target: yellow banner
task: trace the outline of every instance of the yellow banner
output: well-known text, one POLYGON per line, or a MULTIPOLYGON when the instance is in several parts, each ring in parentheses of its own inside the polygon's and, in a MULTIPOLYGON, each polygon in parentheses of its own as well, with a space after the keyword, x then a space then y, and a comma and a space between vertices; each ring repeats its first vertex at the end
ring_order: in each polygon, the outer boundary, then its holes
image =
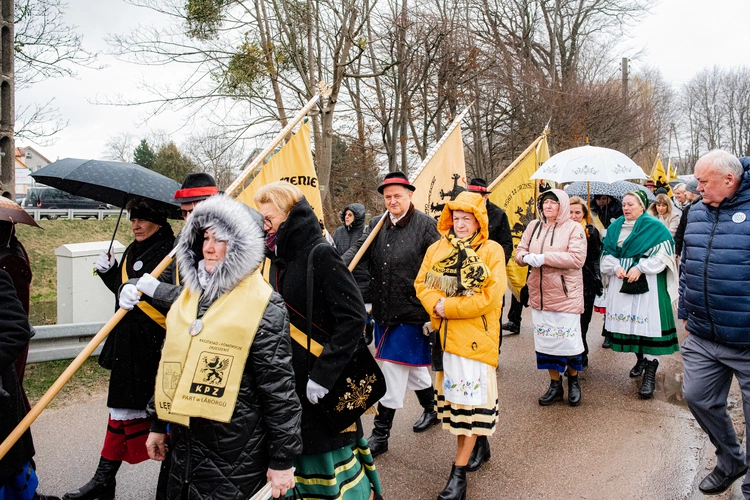
POLYGON ((669 160, 668 169, 668 181, 673 181, 678 179, 678 175, 676 171, 676 169, 673 165, 671 159, 669 160))
POLYGON ((317 177, 311 152, 310 129, 309 121, 299 128, 290 141, 281 148, 262 168, 252 181, 239 195, 236 199, 251 207, 256 208, 253 198, 260 187, 269 183, 282 180, 290 182, 300 188, 308 202, 318 217, 322 222, 323 218, 322 204, 317 177))
POLYGON ((509 287, 514 296, 518 299, 520 290, 526 283, 528 268, 519 266, 515 262, 515 250, 526 228, 536 217, 535 201, 537 193, 537 181, 530 180, 530 176, 537 170, 539 166, 549 158, 549 152, 546 134, 535 149, 528 152, 524 158, 520 160, 510 173, 504 173, 503 178, 495 186, 489 197, 490 201, 497 205, 505 211, 508 217, 514 244, 514 249, 509 262, 506 267, 509 287))
POLYGON ((439 216, 446 202, 450 201, 453 190, 456 186, 466 187, 466 177, 464 153, 460 124, 452 132, 425 167, 411 183, 416 187, 412 200, 415 207, 428 215, 435 217, 439 216))
POLYGON ((661 187, 667 189, 669 198, 673 196, 671 187, 668 183, 668 179, 663 165, 659 156, 657 156, 656 161, 652 170, 651 177, 655 184, 657 189, 661 187))

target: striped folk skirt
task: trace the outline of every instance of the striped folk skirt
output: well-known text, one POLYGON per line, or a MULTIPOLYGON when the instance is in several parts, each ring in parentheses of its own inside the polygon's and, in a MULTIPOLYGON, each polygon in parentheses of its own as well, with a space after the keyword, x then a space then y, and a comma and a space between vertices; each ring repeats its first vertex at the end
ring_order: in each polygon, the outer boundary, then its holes
POLYGON ((378 474, 365 438, 360 438, 358 442, 326 453, 311 455, 301 455, 294 461, 295 473, 295 489, 287 491, 286 498, 311 500, 330 499, 355 500, 369 500, 372 491, 378 494, 382 493, 378 474))
POLYGON ((498 400, 496 372, 492 366, 486 365, 487 369, 486 383, 486 404, 476 405, 469 405, 453 403, 445 398, 444 387, 445 375, 443 371, 436 372, 436 379, 435 383, 437 399, 437 407, 438 417, 442 424, 443 429, 449 430, 452 434, 469 436, 473 435, 490 436, 495 432, 498 415, 498 400))

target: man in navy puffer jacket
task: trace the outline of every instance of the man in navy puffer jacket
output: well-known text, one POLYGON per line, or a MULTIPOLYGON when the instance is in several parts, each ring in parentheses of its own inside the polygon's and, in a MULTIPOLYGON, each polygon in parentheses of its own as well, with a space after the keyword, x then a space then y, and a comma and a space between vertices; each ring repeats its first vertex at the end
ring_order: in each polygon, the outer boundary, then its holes
MULTIPOLYGON (((717 462, 715 469, 701 481, 699 488, 704 494, 718 494, 728 489, 735 480, 747 473, 746 457, 750 455, 750 449, 743 451, 727 411, 727 397, 733 374, 737 377, 742 393, 746 427, 746 435, 750 435, 750 305, 750 157, 739 159, 724 151, 714 150, 700 158, 695 167, 695 174, 703 201, 691 207, 685 232, 680 283, 679 318, 683 319, 688 336, 681 347, 684 369, 683 391, 689 408, 716 448, 717 462)), ((750 474, 741 486, 745 499, 750 499, 750 474)))

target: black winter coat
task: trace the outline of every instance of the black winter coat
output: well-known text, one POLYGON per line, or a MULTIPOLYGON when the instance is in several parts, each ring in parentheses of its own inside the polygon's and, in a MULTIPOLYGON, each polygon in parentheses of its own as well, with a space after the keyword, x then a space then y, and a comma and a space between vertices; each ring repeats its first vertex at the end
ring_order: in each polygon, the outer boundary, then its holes
POLYGON ((488 231, 489 233, 489 239, 500 244, 504 251, 506 265, 511 256, 514 247, 511 230, 508 217, 504 210, 487 199, 486 205, 489 223, 488 231))
MULTIPOLYGON (((365 226, 365 206, 359 203, 352 203, 344 208, 341 214, 341 220, 344 221, 344 215, 347 210, 351 210, 355 218, 351 226, 342 225, 338 227, 334 233, 333 238, 335 246, 340 255, 344 254, 353 244, 357 242, 362 235, 369 233, 369 228, 365 226)), ((366 263, 360 262, 352 272, 365 304, 371 302, 371 298, 369 290, 370 280, 370 274, 366 263)))
POLYGON ((603 287, 600 270, 600 260, 602 248, 602 242, 599 231, 592 225, 587 225, 586 228, 588 233, 587 240, 587 254, 582 271, 584 290, 584 301, 592 300, 603 291, 603 287))
POLYGON ((608 228, 612 221, 623 215, 621 202, 616 199, 610 197, 610 202, 604 207, 600 207, 595 201, 591 206, 592 216, 595 216, 599 218, 604 228, 608 228))
MULTIPOLYGON (((156 373, 166 330, 145 314, 140 308, 137 307, 127 313, 107 337, 99 359, 99 364, 103 367, 111 370, 107 403, 108 407, 144 410, 153 395, 156 373)), ((174 241, 174 236, 169 226, 164 226, 150 237, 142 242, 135 241, 128 246, 123 256, 127 258, 127 267, 126 272, 128 279, 140 278, 143 274, 151 272, 172 249, 174 241), (133 267, 137 261, 142 261, 142 267, 137 272, 133 267)), ((104 284, 115 294, 115 311, 118 307, 119 293, 122 282, 122 262, 105 273, 99 273, 104 284)), ((166 316, 168 310, 157 306, 157 310, 166 316)), ((151 299, 145 295, 142 299, 151 304, 151 299)))
MULTIPOLYGON (((434 219, 419 211, 412 204, 405 216, 394 225, 387 213, 382 216, 388 217, 380 231, 364 255, 362 260, 367 259, 371 278, 370 292, 372 297, 374 319, 381 324, 387 326, 407 323, 416 324, 428 322, 430 318, 416 295, 414 283, 428 247, 440 238, 434 219)), ((363 235, 342 257, 345 262, 350 262, 367 237, 363 235)), ((380 217, 371 219, 370 230, 376 225, 380 217)))
POLYGON ((278 227, 276 255, 272 256, 273 266, 270 277, 271 284, 284 298, 292 323, 302 332, 306 331, 305 313, 308 293, 306 284, 308 257, 311 250, 317 246, 314 256, 313 290, 313 339, 325 347, 322 354, 318 359, 311 358, 306 347, 292 340, 293 363, 296 380, 296 389, 303 408, 302 426, 303 454, 308 455, 331 451, 351 444, 362 435, 360 422, 356 432, 332 434, 325 429, 325 417, 318 405, 311 404, 305 395, 308 378, 328 389, 332 387, 352 357, 359 341, 363 338, 366 315, 363 301, 356 283, 335 248, 323 240, 317 218, 304 197, 292 207, 287 219, 278 227), (311 369, 308 373, 308 360, 312 361, 311 369))
MULTIPOLYGON (((3 441, 25 416, 27 412, 26 403, 23 390, 18 380, 14 364, 17 358, 28 346, 31 336, 28 318, 20 301, 17 296, 11 277, 7 272, 0 270, 0 434, 0 441, 3 441)), ((5 456, 0 461, 0 485, 5 484, 6 480, 18 472, 22 465, 33 457, 35 452, 30 430, 27 430, 5 456)))
MULTIPOLYGON (((267 306, 256 334, 246 363, 234 412, 228 424, 200 418, 192 418, 189 428, 174 424, 170 426, 171 465, 166 497, 175 500, 195 500, 199 499, 246 500, 266 483, 267 463, 272 469, 281 470, 291 468, 293 459, 302 452, 302 443, 299 431, 300 423, 299 405, 292 381, 295 374, 285 368, 290 365, 291 347, 288 335, 288 319, 283 299, 274 292, 267 306)), ((153 426, 151 430, 164 431, 153 426)))
POLYGON ((682 209, 682 213, 679 224, 674 236, 675 246, 675 253, 678 257, 681 256, 684 242, 684 238, 685 232, 687 225, 689 212, 692 206, 703 201, 700 197, 695 200, 687 205, 682 209))

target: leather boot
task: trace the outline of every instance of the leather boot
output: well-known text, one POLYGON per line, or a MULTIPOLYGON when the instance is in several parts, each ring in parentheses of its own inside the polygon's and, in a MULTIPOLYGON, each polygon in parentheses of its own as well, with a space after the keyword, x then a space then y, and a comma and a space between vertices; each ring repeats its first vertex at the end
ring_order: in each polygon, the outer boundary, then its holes
POLYGON ((466 479, 466 466, 457 466, 453 464, 451 474, 445 489, 438 495, 437 500, 466 500, 466 490, 467 486, 466 479))
POLYGON ((413 426, 413 431, 416 433, 427 431, 430 427, 439 423, 437 413, 435 410, 434 389, 432 386, 428 388, 415 391, 420 404, 423 408, 424 412, 413 426))
POLYGON ((100 457, 100 461, 94 476, 91 480, 79 489, 68 492, 63 496, 63 500, 114 500, 115 496, 116 480, 115 481, 116 474, 120 467, 122 461, 113 461, 100 457))
POLYGON ((646 360, 642 353, 635 353, 638 357, 637 361, 633 368, 630 370, 629 375, 632 378, 634 378, 642 376, 646 365, 646 360))
POLYGON ((547 391, 543 396, 539 398, 539 405, 544 406, 548 406, 552 404, 557 401, 562 401, 564 397, 564 392, 561 380, 551 380, 549 389, 547 391))
POLYGON ((568 375, 568 401, 570 406, 578 406, 581 401, 581 391, 578 374, 574 375, 568 375))
POLYGON ((374 427, 371 435, 368 439, 368 444, 372 457, 376 457, 388 450, 388 440, 396 410, 382 406, 379 402, 377 409, 378 413, 374 420, 374 427))
POLYGON ((648 399, 652 397, 655 389, 656 377, 656 372, 659 364, 658 360, 645 360, 645 368, 641 387, 639 391, 639 396, 644 399, 648 399))
POLYGON ((490 447, 487 436, 478 436, 466 467, 468 472, 473 472, 479 470, 484 462, 489 460, 491 457, 490 447))
POLYGON ((502 331, 508 332, 507 335, 512 335, 519 334, 520 332, 520 324, 518 324, 512 321, 508 321, 508 322, 502 324, 501 327, 502 331))

